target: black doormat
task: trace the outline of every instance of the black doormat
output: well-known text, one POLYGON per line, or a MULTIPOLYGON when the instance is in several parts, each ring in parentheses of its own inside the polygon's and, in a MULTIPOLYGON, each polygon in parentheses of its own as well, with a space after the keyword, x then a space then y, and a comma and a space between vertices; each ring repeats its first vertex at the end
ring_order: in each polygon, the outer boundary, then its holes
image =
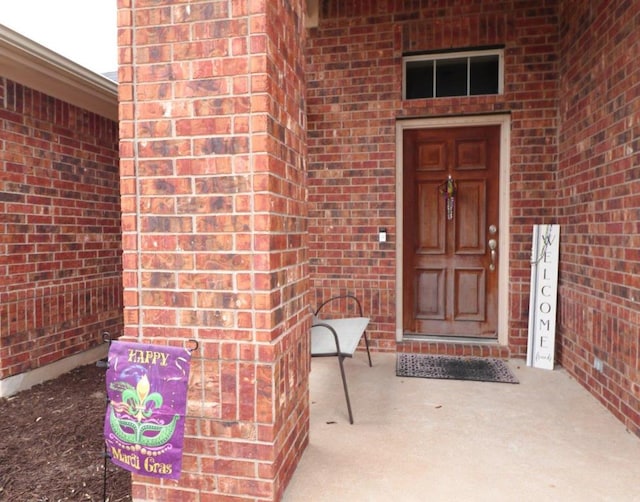
POLYGON ((472 380, 477 381, 507 383, 515 384, 519 383, 505 362, 499 359, 491 358, 470 357, 412 354, 398 354, 396 370, 396 375, 402 377, 415 377, 440 379, 472 380))

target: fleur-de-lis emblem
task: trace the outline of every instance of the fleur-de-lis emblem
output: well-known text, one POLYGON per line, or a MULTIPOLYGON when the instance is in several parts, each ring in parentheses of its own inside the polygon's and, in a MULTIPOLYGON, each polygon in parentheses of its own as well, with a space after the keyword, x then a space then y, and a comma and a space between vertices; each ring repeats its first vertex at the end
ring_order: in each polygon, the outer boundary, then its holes
POLYGON ((161 395, 156 392, 150 393, 150 381, 145 373, 139 380, 135 388, 127 388, 122 393, 122 400, 127 406, 129 415, 136 418, 140 422, 143 418, 147 418, 153 414, 153 410, 162 406, 163 399, 161 395))

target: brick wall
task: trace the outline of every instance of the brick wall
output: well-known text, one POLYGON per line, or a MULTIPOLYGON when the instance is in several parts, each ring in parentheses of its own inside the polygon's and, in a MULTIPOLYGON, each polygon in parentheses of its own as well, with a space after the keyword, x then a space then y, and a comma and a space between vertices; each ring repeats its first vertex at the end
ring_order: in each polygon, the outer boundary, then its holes
POLYGON ((118 187, 118 132, 116 123, 65 103, 6 79, 0 79, 0 169, 2 173, 0 180, 0 253, 3 257, 0 269, 0 379, 26 372, 96 346, 102 342, 102 332, 106 330, 116 337, 122 331, 119 192, 118 187))
MULTIPOLYGON (((308 80, 310 267, 315 302, 339 292, 353 292, 364 299, 366 313, 372 317, 370 332, 374 346, 380 350, 395 350, 396 236, 396 139, 395 126, 397 119, 499 113, 511 113, 510 236, 509 346, 512 356, 525 356, 527 339, 531 236, 532 224, 553 222, 555 199, 554 173, 557 151, 558 66, 557 61, 558 24, 555 1, 486 2, 450 0, 438 2, 438 7, 417 7, 415 2, 342 1, 330 0, 322 3, 319 26, 310 31, 307 58, 308 80), (505 46, 505 90, 504 95, 401 101, 402 53, 474 48, 489 46, 505 46), (377 241, 378 227, 389 231, 389 243, 380 245, 377 241)), ((407 343, 402 350, 421 350, 407 343)), ((497 350, 498 355, 509 355, 509 351, 497 350)), ((452 349, 444 345, 436 350, 452 349)))
POLYGON ((558 170, 559 206, 559 221, 562 225, 559 306, 560 358, 562 365, 593 393, 636 434, 640 434, 640 314, 638 310, 640 259, 640 131, 638 124, 640 113, 640 70, 637 59, 640 49, 640 2, 583 1, 563 1, 561 13, 561 106, 560 153, 558 170), (596 356, 605 364, 601 374, 592 367, 596 356))
POLYGON ((301 53, 305 34, 301 2, 168 2, 119 0, 119 14, 123 235, 124 259, 125 337, 155 344, 183 344, 188 339, 199 340, 199 349, 193 353, 182 477, 177 483, 160 483, 152 478, 134 477, 133 493, 136 500, 278 500, 308 440, 309 313, 307 308, 308 272, 306 210, 304 79, 301 53))

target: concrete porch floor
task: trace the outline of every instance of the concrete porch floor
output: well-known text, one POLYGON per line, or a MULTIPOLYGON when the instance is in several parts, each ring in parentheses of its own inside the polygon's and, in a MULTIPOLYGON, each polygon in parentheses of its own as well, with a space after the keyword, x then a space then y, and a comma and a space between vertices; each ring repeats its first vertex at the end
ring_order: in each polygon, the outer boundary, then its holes
POLYGON ((355 358, 345 363, 355 423, 349 424, 337 358, 313 358, 310 383, 311 411, 310 442, 284 495, 283 502, 308 502, 519 501, 640 501, 640 439, 632 434, 562 369, 551 371, 528 368, 523 361, 513 360, 508 363, 521 384, 486 383, 395 377, 395 354, 372 354, 374 368, 367 367, 365 354, 357 353, 355 358))

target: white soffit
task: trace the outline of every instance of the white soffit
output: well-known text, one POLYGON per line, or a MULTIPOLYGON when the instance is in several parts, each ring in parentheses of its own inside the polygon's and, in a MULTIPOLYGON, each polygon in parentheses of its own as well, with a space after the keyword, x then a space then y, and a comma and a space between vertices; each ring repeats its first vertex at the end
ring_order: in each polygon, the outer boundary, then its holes
POLYGON ((93 72, 0 24, 0 76, 14 81, 33 89, 79 107, 116 121, 118 120, 118 87, 116 83, 107 78, 93 72))

